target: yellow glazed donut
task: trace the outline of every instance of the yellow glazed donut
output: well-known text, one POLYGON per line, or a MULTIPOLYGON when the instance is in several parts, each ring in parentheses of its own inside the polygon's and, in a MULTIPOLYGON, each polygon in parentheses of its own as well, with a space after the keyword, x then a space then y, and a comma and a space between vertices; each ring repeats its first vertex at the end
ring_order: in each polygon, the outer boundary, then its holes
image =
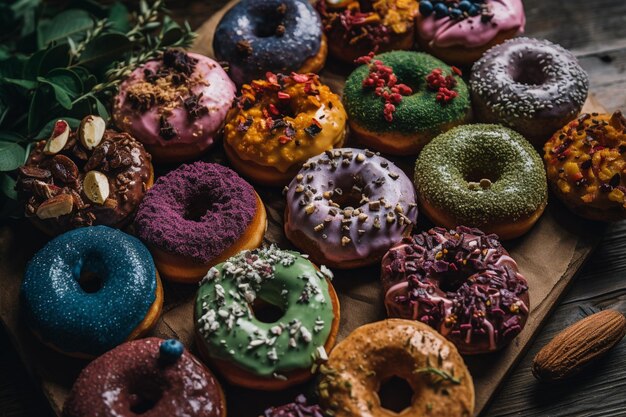
POLYGON ((316 74, 295 74, 287 75, 268 73, 265 80, 257 80, 243 86, 236 106, 232 109, 224 130, 224 146, 229 159, 235 169, 250 180, 260 184, 277 186, 285 184, 293 178, 306 160, 327 150, 343 145, 346 132, 346 114, 340 99, 328 86, 321 84, 316 74))

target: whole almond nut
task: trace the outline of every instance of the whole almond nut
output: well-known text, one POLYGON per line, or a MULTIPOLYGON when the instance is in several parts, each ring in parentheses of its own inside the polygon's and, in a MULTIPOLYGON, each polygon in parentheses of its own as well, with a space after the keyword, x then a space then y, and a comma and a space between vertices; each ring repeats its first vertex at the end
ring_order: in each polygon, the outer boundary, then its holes
POLYGON ((88 150, 92 150, 99 145, 103 138, 106 128, 106 122, 101 117, 93 115, 89 115, 82 120, 78 130, 79 139, 82 145, 88 150))
POLYGON ((44 147, 43 151, 45 154, 52 155, 56 154, 62 150, 66 145, 68 141, 70 132, 70 126, 66 121, 62 120, 58 120, 55 124, 51 137, 49 138, 44 147))
POLYGON ((71 213, 73 209, 73 200, 71 196, 67 194, 60 194, 43 202, 36 210, 36 214, 40 219, 44 219, 57 218, 64 215, 71 213))
POLYGON ((538 379, 550 381, 558 381, 574 375, 591 362, 606 353, 626 335, 626 319, 623 314, 615 310, 606 310, 587 317, 577 322, 565 329, 540 350, 533 360, 532 369, 533 375, 538 379))
POLYGON ((99 171, 89 171, 85 176, 83 183, 83 190, 86 196, 94 203, 102 205, 107 199, 110 192, 110 188, 107 176, 99 171))
POLYGON ((33 166, 25 165, 19 168, 18 170, 21 175, 25 177, 32 178, 40 180, 47 180, 51 178, 51 173, 49 170, 33 166))

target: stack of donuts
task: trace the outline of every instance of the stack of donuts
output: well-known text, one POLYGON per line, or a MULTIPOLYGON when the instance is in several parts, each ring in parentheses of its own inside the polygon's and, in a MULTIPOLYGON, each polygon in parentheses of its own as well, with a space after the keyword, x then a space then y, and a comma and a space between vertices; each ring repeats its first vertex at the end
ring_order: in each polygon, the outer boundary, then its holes
POLYGON ((268 408, 264 416, 387 416, 376 391, 390 377, 404 378, 415 392, 403 415, 472 416, 474 409, 474 384, 462 356, 487 355, 507 347, 523 330, 531 308, 529 283, 507 248, 510 241, 528 233, 546 210, 549 190, 577 215, 593 220, 612 221, 626 218, 626 120, 618 110, 612 114, 580 113, 588 92, 588 77, 571 53, 550 41, 520 37, 526 21, 521 0, 316 0, 241 0, 224 13, 213 37, 214 58, 173 48, 135 69, 121 85, 111 104, 112 121, 88 114, 77 129, 59 119, 48 139, 37 142, 19 173, 17 191, 33 224, 53 238, 28 264, 20 292, 26 324, 41 342, 62 354, 91 359, 76 382, 63 409, 64 417, 109 416, 226 416, 226 398, 219 381, 255 390, 276 391, 314 380, 315 398, 297 397, 293 403, 268 408), (381 268, 380 287, 388 319, 359 327, 335 346, 341 321, 339 299, 332 283, 332 269, 353 269, 373 265, 381 268), (156 338, 153 332, 169 290, 198 286, 193 308, 185 312, 195 343, 185 346, 178 340, 156 338), (276 195, 284 204, 284 234, 291 245, 280 247, 265 240, 268 216, 262 197, 276 195), (336 91, 324 82, 326 59, 349 71, 343 91, 336 91))

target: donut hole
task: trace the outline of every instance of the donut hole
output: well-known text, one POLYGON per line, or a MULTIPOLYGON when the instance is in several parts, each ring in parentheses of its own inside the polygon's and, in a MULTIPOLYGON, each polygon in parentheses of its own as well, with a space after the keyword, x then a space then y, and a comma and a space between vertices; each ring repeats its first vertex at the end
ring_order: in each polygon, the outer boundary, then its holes
POLYGON ((395 375, 382 382, 378 391, 378 396, 380 400, 381 407, 385 409, 396 413, 400 413, 411 406, 414 392, 411 386, 407 380, 401 377, 395 375))
POLYGON ((477 169, 472 169, 464 174, 463 177, 466 182, 479 183, 484 180, 488 180, 492 183, 497 182, 500 178, 501 175, 500 172, 477 169))
POLYGON ((183 215, 183 218, 190 221, 199 222, 207 213, 213 209, 213 202, 211 196, 207 193, 202 193, 194 195, 186 205, 183 215))
POLYGON ((543 70, 543 66, 536 57, 524 57, 517 62, 512 68, 511 76, 514 82, 525 85, 543 85, 547 80, 547 76, 543 70))
POLYGON ((95 293, 102 289, 103 285, 103 279, 95 272, 84 268, 81 271, 77 281, 80 286, 84 292, 89 293, 95 293))
POLYGON ((146 377, 131 384, 129 391, 129 401, 130 411, 135 414, 140 415, 148 412, 154 408, 163 396, 163 387, 154 378, 146 377))
POLYGON ((253 29, 254 35, 259 38, 266 38, 276 36, 280 36, 284 31, 284 23, 283 25, 284 14, 277 9, 276 9, 266 11, 257 19, 253 29), (282 30, 278 30, 280 26, 283 26, 282 30))
POLYGON ((255 318, 261 322, 266 323, 274 323, 280 320, 284 315, 284 309, 274 304, 258 298, 250 305, 250 307, 255 318))
POLYGON ((453 293, 457 292, 462 285, 467 281, 467 278, 472 274, 462 271, 448 271, 448 272, 436 274, 439 281, 439 288, 443 291, 449 293, 453 293))
POLYGON ((357 208, 363 205, 362 201, 364 196, 367 197, 368 195, 363 179, 359 177, 354 177, 351 182, 338 183, 336 188, 333 190, 332 199, 333 202, 339 205, 342 210, 349 207, 353 208, 357 208))

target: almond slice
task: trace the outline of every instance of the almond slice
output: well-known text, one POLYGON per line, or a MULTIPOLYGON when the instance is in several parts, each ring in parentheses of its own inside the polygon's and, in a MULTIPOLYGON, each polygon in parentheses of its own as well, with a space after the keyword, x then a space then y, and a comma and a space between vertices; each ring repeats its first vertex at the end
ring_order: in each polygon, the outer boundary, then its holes
POLYGON ((51 155, 56 154, 62 150, 68 142, 70 131, 70 126, 66 121, 62 120, 58 120, 55 124, 53 131, 51 136, 45 144, 43 152, 46 154, 51 155))
POLYGON ((57 218, 64 215, 71 213, 73 209, 73 199, 70 195, 66 194, 60 194, 43 202, 36 210, 36 214, 40 219, 44 219, 57 218))
POLYGON ((110 188, 107 176, 101 172, 93 170, 87 173, 83 181, 83 190, 86 196, 94 203, 102 205, 107 199, 110 192, 110 188))
POLYGON ((101 117, 93 115, 89 115, 82 120, 78 130, 79 139, 82 145, 88 150, 92 150, 99 145, 104 135, 106 128, 106 122, 101 117))

